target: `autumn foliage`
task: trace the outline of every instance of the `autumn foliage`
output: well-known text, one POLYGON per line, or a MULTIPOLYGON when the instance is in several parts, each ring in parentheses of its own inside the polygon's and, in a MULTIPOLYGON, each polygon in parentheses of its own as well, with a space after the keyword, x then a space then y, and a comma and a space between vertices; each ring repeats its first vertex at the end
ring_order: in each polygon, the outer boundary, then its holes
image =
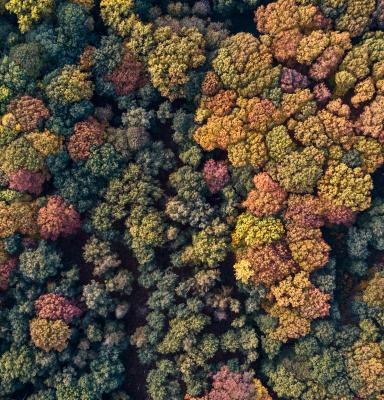
POLYGON ((82 315, 82 310, 72 301, 68 300, 60 295, 52 294, 46 294, 39 297, 39 299, 35 301, 35 307, 38 317, 47 319, 52 320, 57 320, 61 319, 67 323, 71 322, 73 318, 78 317, 82 315))
POLYGON ((60 236, 68 236, 77 232, 80 228, 80 216, 73 206, 69 204, 59 196, 55 195, 50 197, 45 207, 43 207, 39 210, 37 220, 41 236, 46 239, 56 240, 60 236))
POLYGON ((0 0, 0 399, 49 400, 384 400, 384 165, 384 0, 0 0))
MULTIPOLYGON (((205 151, 226 150, 229 162, 236 168, 252 167, 261 170, 253 178, 253 186, 242 205, 247 212, 239 215, 232 239, 237 258, 235 273, 239 281, 268 286, 294 278, 302 273, 311 273, 325 267, 329 259, 330 247, 322 237, 321 228, 328 224, 352 225, 357 211, 367 210, 371 206, 372 173, 383 164, 380 133, 383 126, 378 112, 373 116, 381 98, 381 90, 375 82, 381 79, 381 67, 370 58, 368 48, 375 48, 373 36, 357 45, 352 44, 351 38, 356 36, 357 28, 345 29, 345 20, 339 19, 333 31, 331 18, 320 6, 300 4, 292 0, 281 0, 256 8, 255 23, 262 36, 256 37, 248 33, 238 33, 223 42, 212 62, 212 70, 206 73, 201 89, 201 101, 194 118, 198 125, 194 133, 194 139, 205 151), (372 66, 371 72, 356 62, 358 55, 367 54, 363 64, 372 66), (353 87, 354 95, 350 100, 344 95, 353 87), (329 85, 329 81, 333 76, 337 83, 333 90, 329 85)), ((305 322, 298 310, 284 310, 269 306, 265 309, 278 317, 286 330, 288 318, 301 326, 293 335, 297 337, 308 333, 310 320, 328 315, 329 306, 324 305, 323 312, 309 312, 305 322)), ((323 296, 321 302, 325 304, 329 296, 313 289, 308 292, 308 304, 318 296, 323 296)), ((357 17, 351 7, 346 15, 357 17)))

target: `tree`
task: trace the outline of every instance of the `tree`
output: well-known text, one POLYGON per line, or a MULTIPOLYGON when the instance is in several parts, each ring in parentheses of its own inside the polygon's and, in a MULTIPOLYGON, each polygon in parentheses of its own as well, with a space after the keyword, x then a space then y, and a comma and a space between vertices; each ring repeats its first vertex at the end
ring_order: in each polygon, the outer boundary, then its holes
POLYGON ((250 247, 242 253, 238 253, 238 260, 234 266, 236 278, 245 283, 252 282, 257 285, 259 284, 263 284, 268 287, 288 276, 289 274, 297 271, 298 267, 292 259, 288 246, 283 242, 279 242, 267 246, 257 247, 250 247))
POLYGON ((43 184, 47 178, 41 173, 37 172, 32 172, 26 169, 22 169, 15 172, 9 174, 9 187, 18 191, 22 192, 26 192, 37 195, 41 194, 43 188, 43 184))
POLYGON ((24 1, 14 0, 10 0, 6 3, 5 7, 8 11, 16 15, 18 20, 19 28, 23 34, 31 28, 33 23, 37 22, 44 16, 48 15, 52 12, 54 5, 54 0, 30 0, 24 1))
POLYGON ((89 74, 80 70, 80 68, 74 65, 66 65, 48 84, 46 88, 46 94, 51 101, 66 105, 82 101, 82 100, 90 100, 93 94, 94 85, 89 79, 89 74))
POLYGON ((47 278, 55 276, 57 272, 62 268, 61 257, 60 255, 53 246, 44 241, 40 241, 36 249, 26 249, 20 256, 19 263, 20 261, 20 272, 29 280, 41 283, 45 281, 47 278))
POLYGON ((344 206, 351 209, 353 211, 361 211, 369 208, 371 202, 370 193, 372 189, 372 181, 370 175, 366 174, 359 168, 350 168, 342 163, 333 167, 329 167, 325 173, 323 178, 319 181, 318 186, 319 191, 318 194, 320 199, 327 201, 339 206, 344 206))
POLYGON ((283 209, 288 194, 276 183, 272 179, 267 173, 260 173, 253 178, 253 182, 255 186, 255 189, 250 191, 246 200, 242 204, 249 212, 258 217, 276 214, 283 209))
POLYGON ((154 33, 155 49, 149 54, 148 61, 148 70, 151 76, 151 80, 153 84, 160 92, 163 96, 168 97, 171 101, 186 95, 186 85, 190 79, 188 72, 199 67, 205 62, 205 43, 204 38, 198 30, 194 28, 183 28, 178 32, 173 32, 170 27, 162 27, 157 29, 154 33))
POLYGON ((247 246, 261 246, 270 244, 280 239, 284 233, 284 227, 282 223, 278 218, 270 217, 259 218, 247 213, 242 213, 238 218, 235 230, 232 235, 232 243, 234 247, 247 246))
POLYGON ((122 96, 127 95, 145 85, 146 81, 146 77, 145 72, 144 65, 139 61, 130 53, 126 52, 123 57, 122 63, 115 68, 112 72, 106 76, 106 79, 112 82, 116 93, 118 96, 122 96))
POLYGON ((71 330, 66 323, 61 320, 56 320, 54 321, 46 319, 40 318, 36 318, 31 321, 30 326, 30 330, 31 338, 35 346, 40 348, 47 352, 54 350, 61 352, 66 348, 68 344, 68 340, 71 334, 71 330))
POLYGON ((8 288, 9 278, 12 271, 16 269, 17 265, 17 259, 13 258, 10 258, 10 259, 2 263, 0 263, 0 290, 4 291, 8 288))
POLYGON ((6 395, 11 393, 21 384, 33 381, 37 377, 39 372, 36 366, 35 354, 29 346, 25 345, 20 345, 18 346, 14 345, 9 349, 2 353, 0 360, 0 375, 1 379, 0 388, 0 393, 6 395))
POLYGON ((267 88, 272 87, 276 84, 276 80, 280 73, 280 67, 273 67, 272 62, 272 56, 268 48, 255 37, 248 33, 239 33, 225 40, 219 50, 217 56, 212 63, 213 68, 223 83, 225 88, 237 90, 240 95, 246 97, 253 97, 259 95, 267 88))
POLYGON ((29 96, 21 96, 11 101, 8 106, 7 111, 15 116, 16 120, 20 125, 21 130, 25 132, 30 131, 37 129, 40 123, 45 120, 49 118, 50 114, 48 109, 45 106, 43 101, 39 99, 29 96))
POLYGON ((83 312, 74 302, 69 300, 62 296, 51 293, 40 296, 35 302, 35 307, 38 317, 40 318, 52 320, 62 320, 67 323, 71 322, 73 318, 81 316, 83 312))
POLYGON ((256 397, 256 392, 251 373, 246 372, 242 373, 231 372, 228 367, 224 366, 217 373, 212 376, 212 390, 208 393, 208 398, 214 400, 252 400, 256 397))
POLYGON ((111 27, 117 31, 121 36, 126 36, 133 27, 134 23, 141 24, 134 12, 134 4, 133 0, 120 0, 116 1, 108 0, 102 0, 100 4, 100 12, 104 22, 106 25, 111 27))
POLYGON ((90 151, 91 146, 99 146, 103 143, 104 133, 104 129, 103 125, 98 122, 95 118, 91 118, 86 121, 79 122, 75 124, 74 131, 70 138, 68 145, 68 151, 71 157, 75 161, 79 161, 88 158, 90 151))
POLYGON ((228 170, 226 163, 221 161, 217 162, 212 159, 208 159, 204 165, 203 172, 204 179, 206 182, 211 193, 216 193, 222 190, 229 181, 229 177, 228 170))
POLYGON ((45 239, 55 240, 60 236, 68 236, 77 232, 81 228, 80 216, 73 206, 69 204, 60 196, 54 195, 49 198, 46 206, 41 208, 38 213, 37 221, 40 231, 41 236, 45 239))

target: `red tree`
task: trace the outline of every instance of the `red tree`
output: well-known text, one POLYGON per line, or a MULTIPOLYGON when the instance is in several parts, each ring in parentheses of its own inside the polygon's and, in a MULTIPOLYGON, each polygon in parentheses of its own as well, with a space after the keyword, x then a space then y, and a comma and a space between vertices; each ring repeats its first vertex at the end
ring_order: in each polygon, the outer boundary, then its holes
POLYGON ((330 203, 326 203, 325 212, 325 217, 326 221, 332 224, 341 224, 350 226, 355 222, 356 212, 354 212, 350 209, 342 206, 338 206, 330 203))
POLYGON ((71 157, 74 161, 78 161, 87 159, 90 153, 91 146, 97 146, 101 145, 104 141, 104 126, 94 118, 89 118, 88 120, 76 123, 74 128, 74 132, 70 138, 68 145, 68 151, 71 157))
POLYGON ((131 54, 128 51, 124 56, 121 64, 117 66, 114 71, 106 76, 106 79, 112 82, 116 93, 118 96, 122 96, 126 95, 135 90, 145 85, 146 81, 144 65, 140 62, 131 54))
POLYGON ((277 184, 272 179, 268 174, 264 172, 256 175, 253 180, 255 186, 255 190, 250 191, 247 198, 243 203, 242 206, 247 208, 248 211, 259 217, 275 214, 282 210, 285 204, 287 196, 286 191, 277 184))
POLYGON ((46 319, 54 320, 63 319, 67 324, 71 322, 73 318, 78 317, 82 315, 82 310, 76 306, 74 302, 56 294, 51 293, 40 296, 38 300, 35 301, 35 307, 38 317, 46 319))
POLYGON ((6 290, 8 287, 10 273, 16 268, 17 264, 17 260, 16 258, 12 258, 1 264, 0 265, 0 290, 6 290))
POLYGON ((20 192, 27 192, 31 194, 39 195, 42 191, 42 187, 45 180, 45 176, 41 173, 37 172, 32 172, 26 169, 20 169, 20 170, 13 172, 9 175, 9 187, 20 192))
POLYGON ((227 366, 223 366, 213 377, 212 389, 208 397, 211 400, 254 400, 256 396, 256 392, 251 373, 237 373, 231 372, 227 366))
POLYGON ((203 173, 203 177, 206 182, 211 193, 216 193, 222 190, 227 183, 229 182, 229 178, 228 169, 226 162, 222 161, 217 161, 210 159, 204 164, 203 173))
POLYGON ((73 206, 67 203, 58 195, 55 195, 50 197, 46 206, 40 209, 38 213, 37 224, 38 224, 41 236, 46 239, 56 240, 61 235, 65 237, 75 233, 81 228, 79 213, 75 210, 73 206))
POLYGON ((30 131, 36 129, 38 126, 39 122, 45 119, 48 119, 50 115, 42 100, 37 99, 30 96, 22 96, 12 101, 11 101, 7 108, 8 112, 12 113, 15 117, 18 122, 21 126, 22 131, 30 131))

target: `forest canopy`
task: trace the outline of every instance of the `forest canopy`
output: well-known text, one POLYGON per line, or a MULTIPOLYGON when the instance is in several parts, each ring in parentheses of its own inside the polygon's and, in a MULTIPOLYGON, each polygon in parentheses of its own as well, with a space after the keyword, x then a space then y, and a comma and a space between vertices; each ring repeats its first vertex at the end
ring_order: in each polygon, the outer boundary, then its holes
POLYGON ((0 0, 0 400, 384 400, 384 3, 380 0, 0 0))

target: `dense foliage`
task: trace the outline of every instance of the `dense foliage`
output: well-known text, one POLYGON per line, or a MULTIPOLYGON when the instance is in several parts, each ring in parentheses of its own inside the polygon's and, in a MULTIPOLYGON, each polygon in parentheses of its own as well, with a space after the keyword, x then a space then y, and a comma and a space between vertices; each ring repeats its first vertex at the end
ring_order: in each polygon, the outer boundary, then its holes
POLYGON ((0 0, 0 399, 45 400, 384 400, 384 138, 384 7, 381 0, 270 0, 260 3, 256 0, 0 0))

